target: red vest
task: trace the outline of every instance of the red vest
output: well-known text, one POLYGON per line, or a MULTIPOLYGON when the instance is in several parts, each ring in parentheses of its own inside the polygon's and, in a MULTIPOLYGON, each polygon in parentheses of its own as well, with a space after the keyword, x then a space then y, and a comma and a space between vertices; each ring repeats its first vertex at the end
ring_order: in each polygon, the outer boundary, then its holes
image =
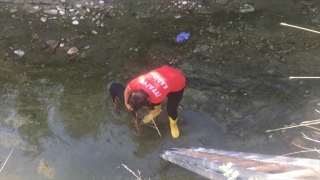
POLYGON ((132 80, 127 86, 128 90, 132 91, 133 90, 137 90, 141 89, 143 90, 149 95, 151 104, 152 103, 159 103, 166 97, 168 93, 180 91, 185 85, 185 78, 180 71, 177 70, 166 65, 165 65, 161 67, 153 70, 142 75, 132 80))

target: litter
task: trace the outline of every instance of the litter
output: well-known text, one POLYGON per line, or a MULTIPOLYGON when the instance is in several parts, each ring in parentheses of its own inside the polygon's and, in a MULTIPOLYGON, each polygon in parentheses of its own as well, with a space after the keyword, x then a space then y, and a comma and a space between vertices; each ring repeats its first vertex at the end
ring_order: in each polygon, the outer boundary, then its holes
POLYGON ((24 56, 25 54, 25 52, 20 49, 19 50, 15 50, 14 53, 18 55, 20 57, 24 56))
POLYGON ((58 45, 60 41, 58 40, 49 40, 45 43, 47 44, 42 45, 42 49, 43 53, 50 54, 52 54, 58 45))
POLYGON ((175 40, 177 43, 181 43, 187 40, 190 36, 190 34, 186 32, 182 32, 178 35, 177 36, 175 40))

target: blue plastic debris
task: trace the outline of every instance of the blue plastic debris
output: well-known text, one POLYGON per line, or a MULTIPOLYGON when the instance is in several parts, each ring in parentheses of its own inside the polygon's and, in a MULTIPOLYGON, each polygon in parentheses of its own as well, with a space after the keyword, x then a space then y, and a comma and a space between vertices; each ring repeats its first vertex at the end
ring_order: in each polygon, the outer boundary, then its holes
POLYGON ((182 32, 178 35, 177 36, 175 40, 177 43, 181 43, 187 40, 190 36, 190 34, 186 32, 182 32))

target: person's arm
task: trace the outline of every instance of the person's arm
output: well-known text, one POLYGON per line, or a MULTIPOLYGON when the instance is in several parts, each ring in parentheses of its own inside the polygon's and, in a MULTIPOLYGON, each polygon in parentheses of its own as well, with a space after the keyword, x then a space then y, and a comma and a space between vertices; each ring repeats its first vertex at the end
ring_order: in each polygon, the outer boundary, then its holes
POLYGON ((125 88, 124 95, 124 102, 128 110, 133 111, 132 107, 129 105, 129 99, 131 92, 128 88, 125 88))

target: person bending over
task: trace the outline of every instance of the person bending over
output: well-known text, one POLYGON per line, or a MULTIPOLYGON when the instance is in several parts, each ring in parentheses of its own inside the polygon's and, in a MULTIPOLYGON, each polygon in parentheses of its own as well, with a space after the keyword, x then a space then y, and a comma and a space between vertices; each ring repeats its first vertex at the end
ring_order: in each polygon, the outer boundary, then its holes
POLYGON ((178 117, 177 112, 178 105, 181 100, 182 99, 185 85, 185 77, 180 71, 170 67, 166 65, 161 67, 150 71, 134 79, 129 83, 125 89, 124 94, 124 102, 128 110, 132 111, 145 107, 149 108, 150 113, 144 117, 142 121, 145 123, 149 122, 158 115, 160 114, 162 100, 166 97, 168 97, 167 104, 167 111, 169 118, 170 125, 172 137, 175 138, 179 137, 179 130, 177 124, 178 117))

